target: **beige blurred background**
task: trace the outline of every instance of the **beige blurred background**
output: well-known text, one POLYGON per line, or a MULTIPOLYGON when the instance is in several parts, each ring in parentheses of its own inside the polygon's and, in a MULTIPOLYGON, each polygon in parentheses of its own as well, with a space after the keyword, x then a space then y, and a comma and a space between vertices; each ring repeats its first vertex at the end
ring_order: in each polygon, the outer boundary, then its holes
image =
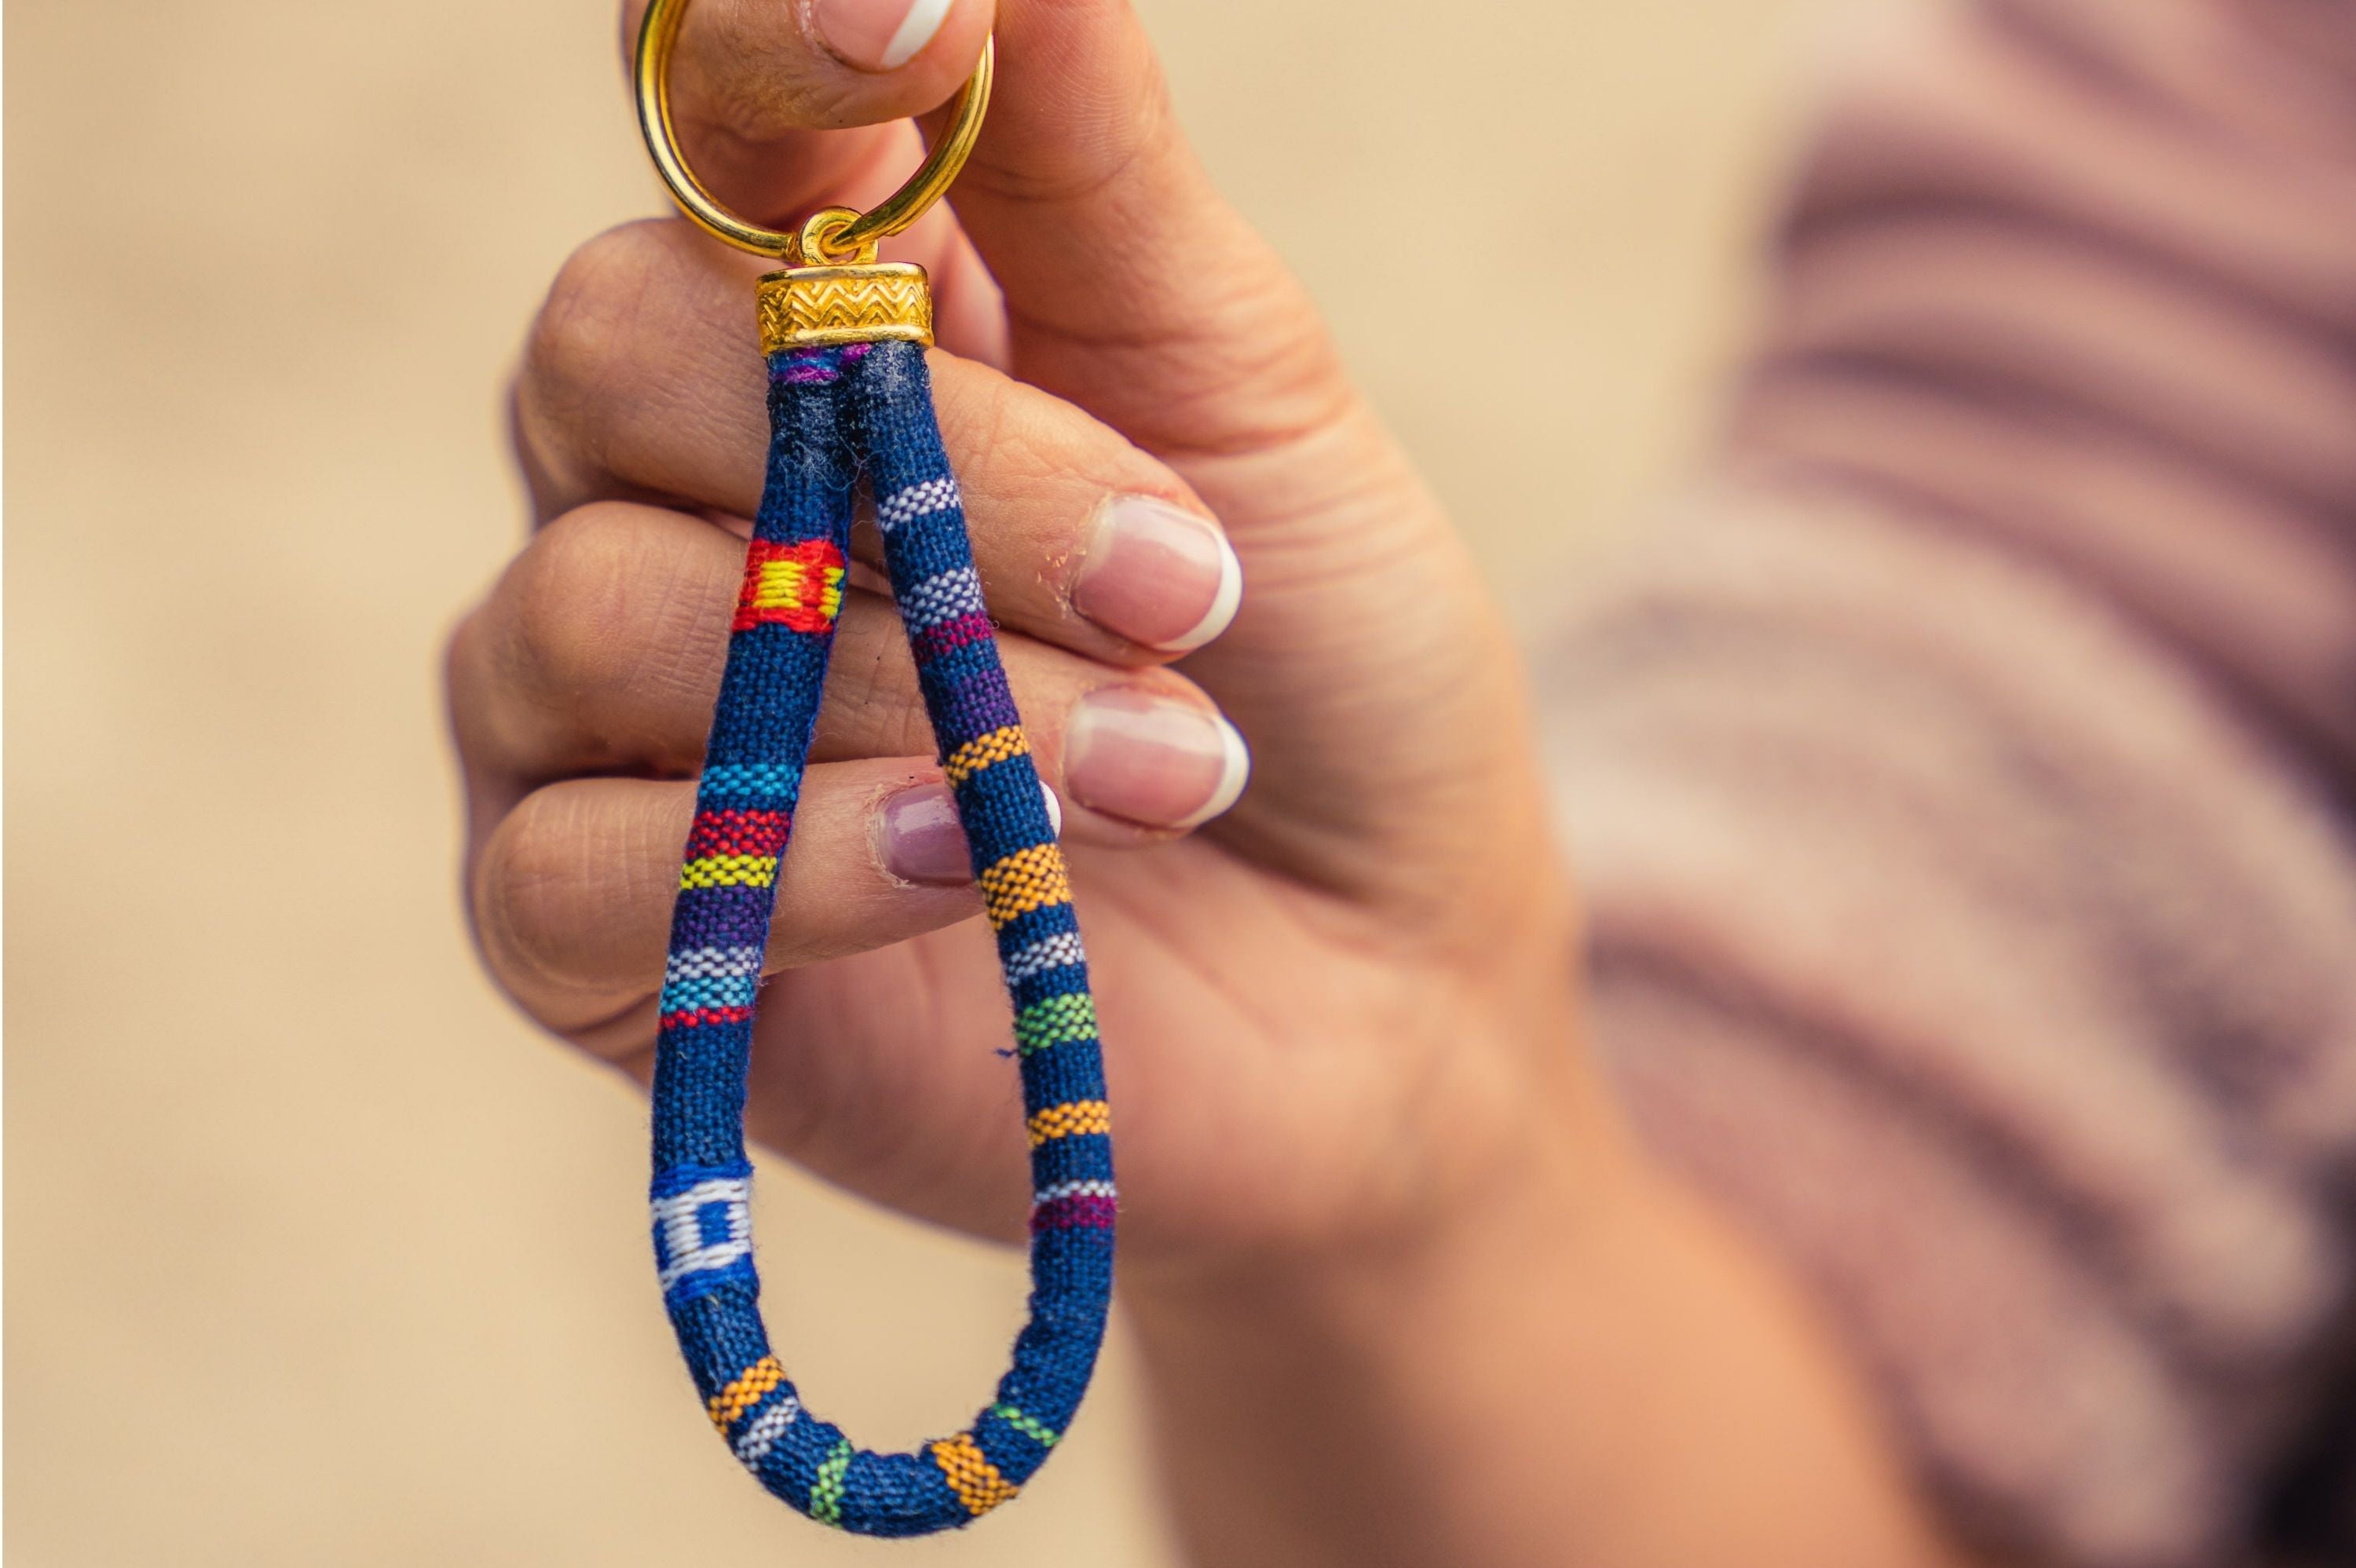
MULTIPOLYGON (((626 114, 606 0, 322 4, 320 0, 15 0, 6 16, 6 1541, 10 1564, 845 1563, 883 1558, 1116 1568, 1168 1563, 1139 1445, 1134 1383, 1117 1352, 1072 1441, 1023 1503, 960 1538, 884 1548, 830 1537, 768 1500, 714 1445, 679 1369, 648 1270, 642 1109, 634 1093, 532 1034, 477 975, 457 915, 455 814, 434 673, 444 626, 519 541, 520 505, 501 451, 501 384, 543 281, 581 237, 658 205, 626 114)), ((1742 319, 1751 240, 1835 6, 1826 0, 1369 0, 1147 1, 1185 118, 1229 189, 1308 276, 1361 371, 1514 599, 1572 572, 1700 441, 1742 319), (1545 283, 1435 358, 1398 307, 1466 256, 1417 253, 1428 204, 1473 218, 1486 251, 1545 283)), ((773 1324, 804 1387, 869 1444, 901 1444, 955 1423, 994 1376, 1023 1298, 1019 1260, 904 1225, 780 1171, 766 1177, 759 1226, 815 1268, 769 1270, 773 1324)))

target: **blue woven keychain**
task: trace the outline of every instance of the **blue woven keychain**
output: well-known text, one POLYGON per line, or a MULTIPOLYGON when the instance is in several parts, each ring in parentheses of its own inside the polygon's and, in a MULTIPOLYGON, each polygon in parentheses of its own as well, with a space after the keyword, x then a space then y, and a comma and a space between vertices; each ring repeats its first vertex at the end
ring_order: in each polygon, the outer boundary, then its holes
POLYGON ((1115 1201, 1108 1112, 1094 1008, 1064 864, 983 606, 959 499, 935 416, 923 348, 932 342, 930 288, 921 267, 876 261, 876 241, 905 229, 942 194, 971 148, 988 102, 993 59, 988 46, 924 165, 901 191, 868 214, 828 208, 793 235, 747 225, 717 205, 681 160, 670 123, 667 69, 686 0, 651 0, 637 43, 635 79, 641 125, 660 174, 688 217, 723 241, 788 263, 760 280, 756 303, 774 435, 680 878, 663 990, 652 1108, 654 1248, 667 1309, 708 1414, 737 1456, 769 1490, 811 1518, 858 1533, 903 1537, 961 1526, 1009 1499, 1044 1463, 1081 1403, 1101 1343, 1111 1292, 1115 1201), (842 594, 855 491, 870 488, 889 572, 1011 994, 1033 1178, 1030 1316, 994 1398, 965 1431, 899 1455, 867 1452, 807 1409, 767 1342, 752 1253, 743 1111, 762 958, 842 594))

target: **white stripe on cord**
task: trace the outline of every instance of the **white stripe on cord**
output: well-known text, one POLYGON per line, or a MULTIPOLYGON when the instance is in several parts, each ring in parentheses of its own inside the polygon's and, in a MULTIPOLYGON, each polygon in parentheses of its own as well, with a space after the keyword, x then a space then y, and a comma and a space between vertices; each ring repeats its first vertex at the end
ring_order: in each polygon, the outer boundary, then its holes
POLYGON ((665 978, 668 983, 685 978, 714 977, 726 978, 758 975, 764 953, 757 945, 724 947, 706 946, 672 955, 667 959, 665 978))
POLYGON ((1040 939, 1017 951, 1006 963, 1005 972, 1008 982, 1019 982, 1053 969, 1080 965, 1085 959, 1084 950, 1078 934, 1065 933, 1040 939))
POLYGON ((712 1178, 701 1182, 680 1193, 655 1199, 650 1205, 654 1228, 661 1234, 666 1264, 658 1276, 665 1292, 687 1275, 723 1268, 752 1253, 748 1178, 712 1178), (727 1205, 728 1234, 723 1241, 707 1244, 702 1242, 699 1211, 716 1203, 727 1205))
POLYGON ((734 1451, 741 1462, 749 1467, 753 1466, 772 1450, 784 1433, 798 1418, 801 1408, 798 1398, 790 1394, 763 1409, 736 1442, 734 1451))
POLYGON ((916 483, 879 500, 876 507, 878 528, 886 534, 922 517, 951 509, 960 504, 958 489, 953 478, 943 476, 916 483))
POLYGON ((1085 1179, 1063 1182, 1036 1191, 1033 1196, 1034 1204, 1044 1204, 1070 1197, 1085 1196, 1112 1198, 1117 1197, 1114 1182, 1108 1179, 1085 1179))
POLYGON ((958 616, 981 612, 985 606, 974 567, 965 565, 936 575, 916 584, 899 598, 904 623, 909 632, 919 632, 958 616))

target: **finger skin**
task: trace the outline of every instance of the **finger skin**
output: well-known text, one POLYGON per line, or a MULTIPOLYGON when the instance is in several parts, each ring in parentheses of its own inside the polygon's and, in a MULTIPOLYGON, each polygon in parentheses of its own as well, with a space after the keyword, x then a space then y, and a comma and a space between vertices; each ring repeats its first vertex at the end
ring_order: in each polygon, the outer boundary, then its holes
MULTIPOLYGON (((489 834, 474 858, 469 880, 471 910, 483 953, 494 976, 526 1009, 560 1034, 593 1033, 622 1010, 651 998, 659 987, 681 857, 696 803, 691 781, 585 778, 562 781, 530 793, 489 834)), ((940 777, 928 758, 908 757, 816 764, 809 770, 781 869, 766 965, 773 971, 889 944, 975 914, 980 898, 970 887, 922 887, 894 880, 877 860, 868 827, 874 805, 896 790, 940 777)))
MULTIPOLYGON (((759 267, 714 251, 676 222, 630 224, 592 240, 565 264, 533 328, 515 390, 516 431, 543 521, 603 498, 656 498, 748 517, 758 506, 768 439, 766 374, 752 339, 751 288, 759 267)), ((980 570, 994 618, 1034 636, 1098 657, 1136 664, 1167 657, 1113 635, 1078 615, 1070 603, 1071 577, 1098 510, 1113 495, 1153 496, 1208 516, 1185 482, 1166 464, 1079 411, 985 367, 937 352, 930 358, 937 411, 965 502, 980 570)), ((854 546, 873 563, 875 540, 862 529, 854 546)))
MULTIPOLYGON (((569 515, 538 534, 455 639, 450 674, 455 724, 469 768, 530 786, 574 773, 621 771, 682 775, 699 767, 727 651, 730 619, 743 580, 744 542, 718 527, 666 508, 606 502, 569 515)), ((928 754, 935 745, 902 624, 886 597, 857 591, 846 596, 812 750, 815 761, 928 754)), ((1188 679, 1169 670, 1104 664, 1004 631, 999 645, 1044 777, 1062 795, 1065 718, 1087 693, 1116 686, 1213 707, 1188 679)), ((1071 830, 1101 842, 1135 843, 1140 830, 1080 812, 1071 830)))

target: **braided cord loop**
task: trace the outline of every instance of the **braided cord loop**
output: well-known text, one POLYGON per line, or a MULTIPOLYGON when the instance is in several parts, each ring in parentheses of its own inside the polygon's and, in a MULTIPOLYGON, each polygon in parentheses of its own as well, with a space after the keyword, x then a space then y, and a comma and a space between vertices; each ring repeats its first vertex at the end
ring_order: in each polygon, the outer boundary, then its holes
POLYGON ((983 607, 958 490, 940 439, 921 347, 907 341, 781 350, 768 357, 773 443, 680 879, 663 990, 653 1098, 652 1230, 665 1305, 705 1410, 738 1457, 770 1491, 813 1519, 858 1534, 916 1536, 963 1525, 1013 1496, 1044 1461, 1078 1408, 1101 1344, 1111 1292, 1115 1192, 1100 1049, 1083 947, 1060 851, 983 607), (808 1410, 767 1343, 752 1249, 743 1117, 761 963, 844 589, 853 493, 862 476, 872 487, 887 565, 1012 996, 1033 1179, 1030 1315, 993 1399, 964 1431, 903 1454, 871 1453, 808 1410))

